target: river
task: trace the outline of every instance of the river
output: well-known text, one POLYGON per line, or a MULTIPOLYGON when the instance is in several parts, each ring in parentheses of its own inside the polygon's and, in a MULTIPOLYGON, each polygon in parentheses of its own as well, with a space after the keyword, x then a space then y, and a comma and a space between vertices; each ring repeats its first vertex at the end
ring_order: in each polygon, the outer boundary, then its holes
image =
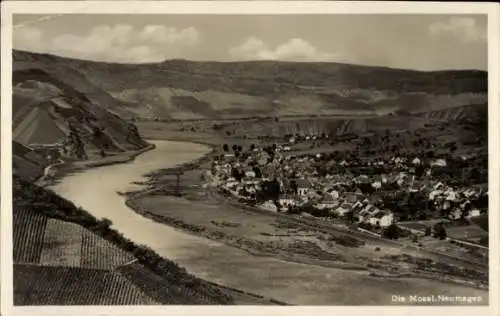
POLYGON ((392 295, 448 295, 483 296, 486 301, 488 292, 456 285, 421 279, 398 279, 388 280, 370 277, 363 272, 350 271, 281 261, 272 258, 252 256, 244 251, 186 233, 145 218, 131 210, 125 204, 125 197, 116 193, 129 191, 141 187, 131 182, 144 180, 143 175, 151 171, 176 165, 195 159, 209 152, 210 148, 199 144, 163 141, 153 141, 157 148, 138 156, 133 162, 100 167, 69 175, 52 187, 54 191, 83 208, 98 218, 106 217, 113 222, 113 227, 135 242, 147 245, 163 256, 176 262, 198 277, 229 286, 256 293, 293 304, 318 305, 368 305, 391 304, 392 295))

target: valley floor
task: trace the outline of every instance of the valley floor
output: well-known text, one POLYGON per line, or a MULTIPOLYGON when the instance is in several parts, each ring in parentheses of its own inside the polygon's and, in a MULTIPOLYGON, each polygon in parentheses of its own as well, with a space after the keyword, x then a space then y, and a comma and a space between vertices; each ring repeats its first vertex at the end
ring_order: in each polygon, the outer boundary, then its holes
MULTIPOLYGON (((247 251, 255 255, 274 256, 283 260, 352 270, 374 277, 411 279, 415 277, 432 279, 484 289, 488 289, 488 271, 470 263, 433 257, 410 246, 376 238, 354 232, 341 223, 329 223, 320 227, 310 220, 292 218, 265 211, 261 211, 233 202, 222 196, 214 189, 206 186, 200 178, 202 170, 208 168, 207 159, 177 168, 183 172, 180 192, 177 191, 172 173, 176 168, 158 171, 150 175, 147 188, 138 192, 129 192, 128 205, 138 213, 154 220, 206 238, 212 239, 247 251), (356 241, 352 242, 352 236, 356 236, 356 241)), ((229 138, 220 138, 210 134, 186 132, 173 134, 167 124, 138 124, 145 138, 190 141, 217 146, 226 143, 235 143, 229 138)))

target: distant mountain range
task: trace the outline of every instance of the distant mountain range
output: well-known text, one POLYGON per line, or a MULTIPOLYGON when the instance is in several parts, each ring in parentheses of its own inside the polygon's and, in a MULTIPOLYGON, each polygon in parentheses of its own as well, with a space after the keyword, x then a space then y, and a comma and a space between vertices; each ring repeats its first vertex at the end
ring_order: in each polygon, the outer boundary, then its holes
POLYGON ((423 113, 465 106, 487 104, 487 72, 471 70, 435 71, 431 72, 331 63, 301 63, 266 61, 242 62, 200 62, 181 60, 171 60, 160 63, 142 64, 122 64, 87 61, 59 57, 52 55, 13 51, 14 71, 28 73, 36 69, 41 70, 83 94, 92 102, 125 118, 196 119, 213 119, 258 116, 331 115, 341 114, 356 115, 382 115, 401 112, 412 113, 423 113))

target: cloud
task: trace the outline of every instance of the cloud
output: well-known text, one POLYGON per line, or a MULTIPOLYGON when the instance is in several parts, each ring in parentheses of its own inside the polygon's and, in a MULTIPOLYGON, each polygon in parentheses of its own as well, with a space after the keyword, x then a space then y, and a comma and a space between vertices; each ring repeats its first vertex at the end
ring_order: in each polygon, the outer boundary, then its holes
POLYGON ((140 32, 140 37, 145 40, 160 43, 167 43, 171 44, 178 43, 182 43, 188 45, 195 45, 199 40, 199 33, 197 29, 193 27, 189 27, 181 30, 179 30, 161 25, 148 25, 140 32))
POLYGON ((51 53, 66 56, 104 61, 141 63, 146 62, 157 62, 168 58, 167 54, 172 51, 194 46, 200 42, 200 36, 198 30, 193 27, 181 29, 173 28, 160 25, 146 25, 141 30, 127 24, 117 24, 115 25, 100 25, 96 26, 86 33, 81 35, 71 34, 62 34, 52 38, 38 29, 30 26, 19 27, 14 30, 13 42, 14 48, 24 50, 51 53))
POLYGON ((451 36, 459 38, 468 43, 475 42, 487 42, 487 33, 486 29, 481 27, 477 25, 474 18, 466 17, 453 17, 444 22, 438 22, 434 23, 429 26, 429 34, 437 36, 451 36))
POLYGON ((305 40, 298 38, 294 38, 272 49, 269 48, 261 39, 254 37, 250 37, 243 43, 230 49, 229 53, 232 58, 243 60, 271 60, 294 61, 336 61, 342 56, 338 54, 333 54, 321 51, 305 40))

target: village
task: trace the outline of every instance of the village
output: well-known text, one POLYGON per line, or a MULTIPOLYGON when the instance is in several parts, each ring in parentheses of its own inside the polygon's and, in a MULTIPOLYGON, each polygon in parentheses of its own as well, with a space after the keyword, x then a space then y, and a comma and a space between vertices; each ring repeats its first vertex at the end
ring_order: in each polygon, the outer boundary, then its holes
MULTIPOLYGON (((487 212, 488 200, 486 188, 480 184, 470 184, 477 170, 469 171, 469 165, 474 165, 474 158, 428 155, 424 156, 401 154, 361 158, 353 153, 343 152, 307 154, 296 153, 293 148, 297 138, 291 136, 286 142, 261 148, 252 145, 245 150, 240 146, 225 146, 214 160, 207 177, 212 186, 242 203, 270 211, 320 218, 326 221, 338 221, 392 239, 402 236, 431 236, 442 240, 454 237, 448 233, 470 225, 470 220, 487 212), (461 181, 450 177, 450 169, 463 171, 452 173, 462 177, 461 181)), ((473 236, 461 234, 455 238, 480 246, 487 244, 487 232, 474 230, 473 236)), ((302 141, 315 140, 318 136, 303 136, 302 141)))

